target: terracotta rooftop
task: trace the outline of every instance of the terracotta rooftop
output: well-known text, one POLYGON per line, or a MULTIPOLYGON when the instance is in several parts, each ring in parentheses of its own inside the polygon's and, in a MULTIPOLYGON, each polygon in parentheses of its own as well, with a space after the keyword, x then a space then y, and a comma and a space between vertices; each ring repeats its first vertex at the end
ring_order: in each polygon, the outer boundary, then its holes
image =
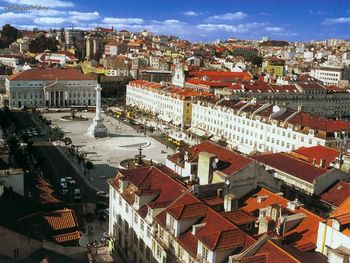
POLYGON ((342 131, 346 131, 350 130, 350 123, 348 122, 337 120, 332 120, 316 116, 314 116, 304 112, 299 112, 290 119, 289 118, 288 123, 301 126, 304 127, 308 127, 315 130, 319 130, 329 132, 342 131))
MULTIPOLYGON (((227 175, 231 175, 239 171, 247 166, 253 162, 253 160, 249 158, 243 156, 228 149, 218 145, 210 141, 206 141, 191 147, 186 150, 188 153, 188 162, 198 162, 198 157, 200 152, 206 152, 217 155, 217 158, 221 161, 225 163, 225 167, 219 171, 227 175)), ((184 152, 179 152, 167 158, 171 161, 175 163, 183 163, 183 158, 184 152)))
POLYGON ((275 244, 271 241, 267 241, 256 253, 257 254, 267 254, 267 259, 266 263, 294 263, 299 262, 297 263, 301 262, 295 258, 284 250, 275 244))
POLYGON ((177 238, 186 251, 196 255, 198 240, 204 243, 207 248, 213 251, 217 251, 235 248, 240 248, 242 249, 250 245, 255 242, 255 240, 237 227, 237 226, 220 214, 206 205, 190 193, 185 193, 175 201, 164 211, 157 216, 156 220, 161 226, 165 227, 165 217, 167 212, 180 220, 188 220, 187 216, 183 218, 181 216, 186 206, 192 208, 188 211, 186 211, 190 217, 188 218, 195 218, 189 215, 195 215, 198 219, 196 224, 204 224, 193 236, 191 228, 183 233, 177 238))
POLYGON ((189 75, 195 77, 202 77, 206 76, 209 79, 215 81, 232 81, 238 79, 250 80, 253 77, 247 72, 233 72, 213 71, 192 71, 194 72, 189 72, 189 75))
POLYGON ((284 233, 283 239, 286 244, 291 244, 297 247, 302 248, 302 246, 311 244, 315 245, 316 243, 318 232, 318 223, 324 221, 322 218, 301 207, 298 208, 294 211, 288 209, 288 200, 267 190, 263 188, 257 192, 255 196, 249 197, 245 202, 241 209, 258 217, 259 209, 267 207, 271 205, 278 205, 282 207, 287 214, 297 214, 301 213, 305 215, 301 222, 295 227, 284 233), (265 198, 259 203, 256 196, 265 196, 265 198))
POLYGON ((315 162, 318 166, 323 158, 325 161, 325 167, 329 167, 331 162, 336 160, 335 159, 339 156, 339 150, 319 145, 318 146, 308 147, 302 147, 292 151, 291 156, 304 160, 310 163, 311 163, 315 162))
POLYGON ((333 186, 325 192, 320 196, 321 200, 326 202, 337 207, 341 205, 350 195, 350 183, 345 182, 343 181, 339 181, 333 186))
POLYGON ((350 236, 350 196, 344 200, 334 212, 332 212, 329 218, 333 218, 337 220, 342 227, 342 233, 348 236, 350 236))
POLYGON ((120 181, 128 181, 129 183, 127 189, 123 191, 123 196, 129 203, 133 203, 137 194, 141 195, 145 194, 149 195, 153 195, 156 197, 147 204, 153 208, 167 206, 188 189, 181 183, 175 179, 177 175, 171 170, 163 165, 157 167, 144 167, 127 170, 119 170, 117 176, 109 181, 109 182, 114 188, 118 190, 120 181))
POLYGON ((42 69, 36 68, 34 69, 29 69, 25 71, 17 73, 7 77, 10 81, 22 81, 39 80, 46 81, 65 80, 94 80, 96 79, 88 75, 85 75, 79 71, 75 69, 42 69))
POLYGON ((242 210, 236 210, 234 211, 224 212, 220 214, 222 215, 227 219, 233 223, 239 226, 240 225, 255 222, 256 220, 256 218, 250 214, 242 210))
POLYGON ((303 180, 307 182, 312 183, 314 179, 320 176, 328 171, 327 169, 318 167, 306 162, 295 158, 283 153, 266 153, 264 154, 260 154, 253 157, 257 161, 272 168, 273 169, 281 171, 287 174, 303 180))
POLYGON ((58 243, 63 243, 72 241, 76 240, 77 241, 80 239, 81 235, 79 231, 74 231, 76 232, 72 232, 59 235, 53 236, 53 239, 58 243))
POLYGON ((64 210, 59 210, 51 212, 46 213, 44 216, 45 221, 47 222, 52 229, 56 231, 57 230, 68 229, 73 228, 78 226, 78 224, 76 220, 74 211, 70 209, 62 209, 64 210))

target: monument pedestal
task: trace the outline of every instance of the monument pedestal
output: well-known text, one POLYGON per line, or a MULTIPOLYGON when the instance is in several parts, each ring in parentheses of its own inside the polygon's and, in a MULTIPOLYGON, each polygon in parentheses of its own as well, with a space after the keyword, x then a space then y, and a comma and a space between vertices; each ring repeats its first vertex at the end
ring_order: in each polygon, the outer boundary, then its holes
POLYGON ((96 91, 96 114, 92 124, 88 129, 87 134, 93 137, 104 137, 108 136, 108 131, 106 127, 105 127, 103 123, 103 119, 101 116, 101 91, 102 89, 100 84, 98 83, 95 89, 96 91))
POLYGON ((99 138, 108 136, 108 130, 104 125, 102 120, 96 120, 95 117, 92 124, 88 129, 88 134, 93 137, 97 137, 99 138))

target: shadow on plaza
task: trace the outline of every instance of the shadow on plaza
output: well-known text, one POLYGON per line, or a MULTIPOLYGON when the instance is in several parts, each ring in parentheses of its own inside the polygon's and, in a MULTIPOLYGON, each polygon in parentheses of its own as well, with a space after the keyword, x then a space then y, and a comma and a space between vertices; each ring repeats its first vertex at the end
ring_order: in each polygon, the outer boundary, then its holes
POLYGON ((115 138, 117 137, 122 138, 127 138, 132 137, 134 138, 145 137, 145 135, 140 133, 139 135, 134 135, 124 134, 112 133, 108 135, 110 136, 108 137, 115 138))

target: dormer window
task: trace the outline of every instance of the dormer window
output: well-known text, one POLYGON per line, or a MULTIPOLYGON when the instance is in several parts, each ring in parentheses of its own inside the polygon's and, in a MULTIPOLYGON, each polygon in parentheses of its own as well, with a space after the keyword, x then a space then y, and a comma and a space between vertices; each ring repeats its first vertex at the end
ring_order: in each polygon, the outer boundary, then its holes
POLYGON ((153 213, 151 208, 149 206, 148 208, 147 217, 150 218, 152 218, 153 213))

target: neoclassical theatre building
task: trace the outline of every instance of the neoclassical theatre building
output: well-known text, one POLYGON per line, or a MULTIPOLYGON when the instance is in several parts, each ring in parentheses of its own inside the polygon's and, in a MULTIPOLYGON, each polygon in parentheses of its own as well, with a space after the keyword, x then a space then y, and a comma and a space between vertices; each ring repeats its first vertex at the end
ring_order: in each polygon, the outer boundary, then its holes
POLYGON ((34 107, 64 107, 72 105, 95 105, 95 88, 97 84, 97 80, 92 76, 86 75, 75 69, 31 69, 6 77, 5 85, 9 106, 12 108, 19 108, 23 106, 34 107))

